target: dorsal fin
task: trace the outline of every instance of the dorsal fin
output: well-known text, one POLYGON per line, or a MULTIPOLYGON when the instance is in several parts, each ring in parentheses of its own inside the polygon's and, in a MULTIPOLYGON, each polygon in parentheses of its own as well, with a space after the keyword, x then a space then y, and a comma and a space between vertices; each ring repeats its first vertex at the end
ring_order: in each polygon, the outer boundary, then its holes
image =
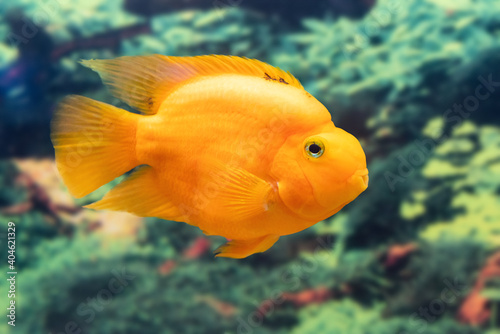
POLYGON ((109 85, 112 94, 116 97, 145 114, 155 114, 163 101, 169 93, 179 85, 191 79, 202 76, 212 76, 224 74, 237 74, 261 77, 266 80, 294 86, 303 89, 299 81, 289 73, 265 63, 257 60, 233 56, 212 55, 189 57, 170 57, 156 54, 148 56, 126 56, 108 60, 82 60, 82 64, 99 73, 104 83, 109 85))

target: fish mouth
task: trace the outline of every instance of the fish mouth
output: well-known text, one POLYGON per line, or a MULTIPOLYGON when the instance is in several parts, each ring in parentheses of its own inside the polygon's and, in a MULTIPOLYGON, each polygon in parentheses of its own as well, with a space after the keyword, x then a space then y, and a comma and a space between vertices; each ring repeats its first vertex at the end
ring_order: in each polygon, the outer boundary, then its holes
POLYGON ((362 179, 366 187, 368 187, 369 180, 369 176, 368 175, 364 175, 363 177, 362 175, 362 179))
POLYGON ((364 190, 368 187, 369 179, 368 173, 369 174, 367 167, 363 169, 357 170, 349 179, 349 183, 353 184, 357 184, 356 185, 364 190))
POLYGON ((353 200, 368 187, 369 177, 368 175, 369 173, 367 168, 358 170, 349 177, 347 182, 352 188, 351 193, 352 197, 348 200, 329 212, 328 217, 336 213, 341 210, 344 206, 348 204, 353 200))
POLYGON ((356 171, 353 175, 354 176, 365 176, 369 174, 368 169, 366 168, 362 169, 360 169, 356 171))

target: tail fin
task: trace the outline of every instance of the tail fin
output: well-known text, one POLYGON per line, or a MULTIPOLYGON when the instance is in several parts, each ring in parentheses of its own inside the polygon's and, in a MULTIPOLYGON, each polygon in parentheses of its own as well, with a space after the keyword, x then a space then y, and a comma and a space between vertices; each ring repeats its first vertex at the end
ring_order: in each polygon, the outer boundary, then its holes
POLYGON ((138 165, 135 152, 136 130, 138 120, 140 116, 115 107, 111 105, 93 100, 82 96, 68 96, 59 105, 52 122, 51 138, 55 149, 57 167, 65 183, 73 195, 78 198, 86 195, 138 165))

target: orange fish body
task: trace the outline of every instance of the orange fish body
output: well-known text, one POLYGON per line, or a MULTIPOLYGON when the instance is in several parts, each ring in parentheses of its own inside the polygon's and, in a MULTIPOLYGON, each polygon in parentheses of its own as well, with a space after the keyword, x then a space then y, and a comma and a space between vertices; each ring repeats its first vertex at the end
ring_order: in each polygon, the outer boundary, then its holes
POLYGON ((84 196, 118 176, 138 166, 127 179, 114 188, 102 200, 87 206, 91 208, 127 211, 142 216, 153 216, 197 225, 205 234, 223 236, 232 240, 217 250, 219 256, 239 258, 267 250, 282 236, 298 232, 334 214, 366 189, 368 181, 365 155, 358 141, 350 134, 334 126, 329 113, 323 105, 303 89, 299 82, 290 74, 259 61, 227 56, 206 56, 182 58, 154 55, 143 57, 123 57, 112 60, 83 61, 85 65, 97 71, 115 95, 144 114, 134 114, 101 102, 78 96, 67 97, 61 104, 53 120, 52 138, 56 152, 56 161, 64 181, 72 193, 78 197, 84 196))

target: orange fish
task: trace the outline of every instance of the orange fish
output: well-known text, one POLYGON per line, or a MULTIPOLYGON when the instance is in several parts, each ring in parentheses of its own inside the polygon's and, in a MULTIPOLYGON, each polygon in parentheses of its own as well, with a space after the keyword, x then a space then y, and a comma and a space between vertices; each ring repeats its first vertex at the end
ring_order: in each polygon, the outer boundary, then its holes
POLYGON ((256 60, 229 56, 170 57, 160 55, 153 55, 101 60, 86 60, 81 63, 97 72, 114 95, 142 113, 137 114, 81 96, 69 96, 61 102, 52 122, 52 139, 55 149, 57 166, 67 187, 75 197, 82 197, 130 170, 135 169, 127 178, 89 208, 125 211, 141 216, 152 216, 175 221, 181 221, 199 227, 205 234, 223 236, 231 240, 216 250, 217 256, 239 258, 267 250, 282 236, 299 232, 336 213, 368 187, 368 173, 364 151, 355 137, 334 125, 327 109, 304 89, 297 79, 289 73, 256 60))

